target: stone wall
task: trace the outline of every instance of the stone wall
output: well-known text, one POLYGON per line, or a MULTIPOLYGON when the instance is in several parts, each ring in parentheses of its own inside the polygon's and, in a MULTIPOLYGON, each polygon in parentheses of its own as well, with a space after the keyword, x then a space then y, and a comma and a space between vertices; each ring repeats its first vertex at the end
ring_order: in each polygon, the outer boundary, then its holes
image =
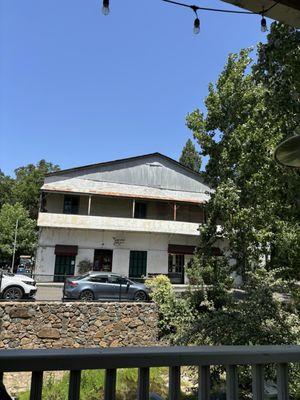
POLYGON ((28 303, 30 302, 20 303, 2 302, 0 306, 0 348, 24 348, 29 349, 33 348, 90 347, 145 346, 155 345, 157 340, 157 314, 155 305, 151 303, 88 303, 76 302, 64 303, 58 302, 48 303, 40 302, 28 303))

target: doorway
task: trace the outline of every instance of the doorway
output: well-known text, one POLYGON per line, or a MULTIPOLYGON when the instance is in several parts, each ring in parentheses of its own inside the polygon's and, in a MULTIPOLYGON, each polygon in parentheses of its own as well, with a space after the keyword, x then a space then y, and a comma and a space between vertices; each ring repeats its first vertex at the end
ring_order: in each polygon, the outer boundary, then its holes
POLYGON ((64 282, 65 278, 68 276, 72 276, 74 275, 75 265, 75 256, 70 256, 56 255, 55 264, 54 278, 54 282, 64 282))
POLYGON ((112 265, 113 251, 111 250, 96 249, 94 255, 94 259, 93 270, 96 271, 111 272, 112 270, 112 265))
POLYGON ((176 284, 183 284, 184 282, 184 254, 169 254, 168 271, 168 275, 171 282, 171 283, 176 284))
POLYGON ((132 278, 137 280, 142 279, 147 276, 147 251, 130 251, 129 270, 129 278, 132 278))

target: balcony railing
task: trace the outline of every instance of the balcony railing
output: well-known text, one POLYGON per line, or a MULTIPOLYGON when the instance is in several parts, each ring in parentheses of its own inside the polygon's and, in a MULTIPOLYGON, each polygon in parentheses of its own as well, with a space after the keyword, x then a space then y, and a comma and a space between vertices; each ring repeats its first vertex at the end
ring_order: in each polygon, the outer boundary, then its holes
POLYGON ((237 369, 238 365, 250 365, 252 369, 252 392, 254 400, 264 400, 264 364, 277 364, 277 387, 279 400, 285 400, 289 399, 288 388, 288 363, 300 363, 300 346, 202 346, 198 347, 159 347, 94 349, 4 350, 0 350, 0 378, 3 379, 3 373, 9 372, 32 371, 30 400, 42 400, 43 371, 70 370, 69 387, 69 400, 80 400, 80 379, 82 370, 97 369, 106 369, 104 400, 114 400, 116 395, 116 382, 117 368, 139 368, 139 375, 137 389, 137 400, 149 400, 149 368, 154 367, 169 367, 169 400, 178 400, 180 395, 180 366, 199 366, 199 375, 198 400, 208 400, 210 395, 210 366, 217 365, 226 366, 226 385, 227 399, 233 400, 238 399, 238 378, 237 369))
POLYGON ((140 219, 132 218, 110 217, 83 215, 57 214, 58 213, 41 213, 40 211, 37 224, 39 227, 62 228, 83 229, 104 230, 136 232, 148 232, 157 233, 178 234, 199 236, 199 223, 162 220, 140 219))

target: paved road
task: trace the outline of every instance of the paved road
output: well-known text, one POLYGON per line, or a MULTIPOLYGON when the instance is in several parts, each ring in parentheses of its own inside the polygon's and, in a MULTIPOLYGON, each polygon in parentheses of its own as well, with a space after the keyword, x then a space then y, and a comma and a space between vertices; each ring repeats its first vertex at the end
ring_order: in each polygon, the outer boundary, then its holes
POLYGON ((56 300, 58 301, 62 299, 62 287, 58 286, 42 286, 38 285, 38 288, 36 296, 36 300, 41 301, 45 301, 49 300, 53 301, 56 300))

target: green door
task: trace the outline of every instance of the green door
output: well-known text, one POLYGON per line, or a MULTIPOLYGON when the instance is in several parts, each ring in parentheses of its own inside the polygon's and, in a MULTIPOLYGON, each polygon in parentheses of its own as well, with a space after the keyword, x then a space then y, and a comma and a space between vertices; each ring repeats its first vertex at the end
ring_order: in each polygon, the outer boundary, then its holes
POLYGON ((138 279, 146 276, 147 272, 147 251, 130 251, 129 273, 130 278, 138 279))
POLYGON ((66 276, 73 275, 74 275, 75 265, 75 256, 68 256, 56 255, 54 278, 55 283, 56 282, 62 282, 64 281, 66 276))

